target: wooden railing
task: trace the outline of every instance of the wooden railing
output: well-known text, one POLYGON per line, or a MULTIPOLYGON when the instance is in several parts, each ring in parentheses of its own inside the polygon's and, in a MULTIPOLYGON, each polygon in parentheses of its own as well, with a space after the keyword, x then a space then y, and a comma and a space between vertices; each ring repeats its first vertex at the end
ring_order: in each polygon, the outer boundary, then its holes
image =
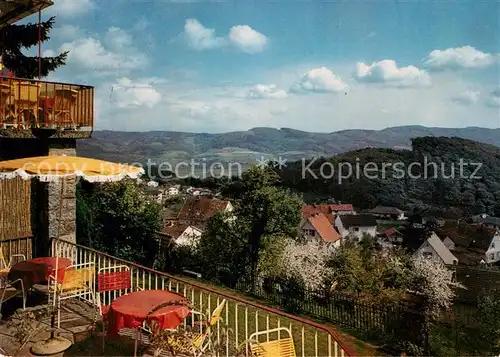
MULTIPOLYGON (((75 264, 94 262, 96 269, 120 265, 127 265, 131 270, 133 281, 132 291, 140 288, 144 290, 165 289, 179 293, 187 297, 198 311, 204 312, 211 312, 224 298, 227 302, 222 315, 222 320, 218 322, 213 336, 223 348, 217 351, 217 355, 230 356, 236 355, 236 351, 249 356, 248 347, 245 342, 253 333, 283 327, 288 328, 292 333, 296 351, 298 356, 331 356, 335 357, 354 356, 353 352, 344 344, 336 330, 329 326, 287 313, 211 287, 161 272, 82 246, 67 242, 62 240, 54 239, 52 246, 52 255, 68 258, 75 264)), ((118 297, 129 292, 128 290, 108 292, 103 298, 103 303, 108 304, 118 297)), ((261 342, 280 338, 280 331, 263 333, 261 342)))
POLYGON ((0 77, 0 129, 14 128, 23 130, 35 128, 44 129, 73 130, 92 130, 94 117, 94 88, 89 86, 14 78, 0 77))

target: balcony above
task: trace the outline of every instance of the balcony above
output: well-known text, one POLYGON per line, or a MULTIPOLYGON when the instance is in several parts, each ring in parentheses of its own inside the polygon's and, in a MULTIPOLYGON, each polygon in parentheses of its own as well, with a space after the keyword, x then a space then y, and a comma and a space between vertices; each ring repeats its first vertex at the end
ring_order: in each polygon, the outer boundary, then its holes
POLYGON ((90 86, 14 78, 0 77, 0 138, 33 138, 37 137, 48 138, 69 138, 80 139, 90 138, 93 129, 94 113, 94 88, 90 86))
POLYGON ((53 5, 53 2, 49 0, 0 0, 0 28, 8 24, 10 24, 20 20, 34 13, 53 5))

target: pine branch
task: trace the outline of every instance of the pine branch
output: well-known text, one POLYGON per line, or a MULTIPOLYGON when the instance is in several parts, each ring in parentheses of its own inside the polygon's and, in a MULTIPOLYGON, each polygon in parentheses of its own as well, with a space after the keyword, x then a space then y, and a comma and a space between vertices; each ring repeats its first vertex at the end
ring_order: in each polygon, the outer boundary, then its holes
MULTIPOLYGON (((38 44, 39 36, 39 29, 38 24, 29 23, 24 25, 16 25, 14 24, 6 26, 0 30, 0 49, 2 52, 7 50, 18 51, 22 48, 29 48, 38 44)), ((50 30, 53 28, 55 17, 51 17, 50 19, 41 23, 41 41, 44 42, 50 39, 49 34, 50 30)))
MULTIPOLYGON (((31 57, 7 52, 3 56, 3 62, 7 68, 11 70, 15 73, 16 77, 32 79, 38 77, 38 57, 31 57)), ((41 76, 44 77, 59 67, 65 64, 67 58, 68 52, 64 52, 57 56, 53 57, 45 57, 41 58, 41 76)))

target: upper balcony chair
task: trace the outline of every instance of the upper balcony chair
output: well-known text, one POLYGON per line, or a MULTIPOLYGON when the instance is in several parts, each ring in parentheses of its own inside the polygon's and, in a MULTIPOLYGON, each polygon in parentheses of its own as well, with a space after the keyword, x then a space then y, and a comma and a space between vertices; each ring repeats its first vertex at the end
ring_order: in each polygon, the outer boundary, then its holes
MULTIPOLYGON (((207 324, 197 324, 200 328, 200 332, 192 331, 183 333, 181 340, 174 335, 168 336, 168 344, 173 354, 175 355, 179 353, 197 357, 203 356, 205 352, 211 345, 211 330, 218 323, 221 318, 222 313, 226 304, 225 298, 214 310, 210 318, 206 320, 206 316, 202 313, 193 310, 191 313, 200 316, 207 324)), ((162 351, 161 349, 157 349, 153 352, 155 357, 160 355, 162 351)))
POLYGON ((7 278, 9 272, 14 262, 23 261, 21 260, 26 260, 26 256, 23 254, 11 254, 8 263, 3 253, 2 247, 0 245, 0 288, 4 284, 7 278), (16 259, 16 260, 13 258, 22 258, 20 259, 16 259))
POLYGON ((88 263, 77 264, 68 266, 65 270, 62 283, 56 282, 56 278, 50 275, 48 288, 49 292, 49 300, 54 293, 54 290, 57 289, 57 300, 56 302, 58 306, 58 328, 60 328, 61 310, 61 301, 73 298, 82 298, 92 303, 95 303, 95 284, 94 280, 95 274, 95 264, 92 262, 88 263))
POLYGON ((251 356, 262 357, 296 357, 295 347, 291 331, 287 328, 281 327, 279 328, 256 332, 249 336, 248 343, 250 348, 251 356), (282 338, 279 333, 277 340, 267 340, 264 342, 259 342, 258 337, 264 335, 268 336, 273 333, 285 332, 288 337, 282 338))
POLYGON ((64 87, 54 89, 54 120, 56 125, 64 128, 68 128, 72 130, 75 130, 77 126, 74 118, 74 114, 77 100, 78 92, 76 89, 64 87))
POLYGON ((23 129, 38 125, 39 98, 40 88, 40 84, 24 80, 13 80, 11 85, 12 87, 11 92, 13 97, 12 104, 13 104, 8 112, 8 117, 6 121, 10 121, 14 123, 15 126, 20 125, 20 129, 25 128, 23 129))
POLYGON ((5 282, 0 289, 0 312, 3 303, 8 300, 15 297, 20 296, 22 297, 23 307, 24 311, 26 307, 26 294, 23 283, 22 279, 17 279, 17 280, 5 282))

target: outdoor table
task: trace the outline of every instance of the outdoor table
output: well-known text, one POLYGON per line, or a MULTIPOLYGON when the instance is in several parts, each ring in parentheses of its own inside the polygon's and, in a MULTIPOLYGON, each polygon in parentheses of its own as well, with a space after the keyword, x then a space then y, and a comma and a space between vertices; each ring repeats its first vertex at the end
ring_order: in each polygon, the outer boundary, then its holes
POLYGON ((57 279, 59 283, 63 281, 65 269, 71 265, 71 261, 66 258, 42 257, 19 262, 13 265, 8 274, 8 280, 13 281, 19 279, 23 281, 25 291, 27 291, 37 284, 41 284, 46 283, 51 275, 55 277, 56 273, 56 259, 59 260, 58 264, 57 279))
POLYGON ((184 305, 168 305, 151 314, 148 314, 156 307, 163 303, 178 301, 188 303, 187 297, 165 290, 146 290, 135 292, 119 297, 112 302, 108 315, 108 327, 107 331, 108 337, 117 337, 120 329, 125 328, 129 328, 133 329, 141 327, 146 319, 157 322, 160 329, 176 329, 190 313, 190 309, 184 305))

